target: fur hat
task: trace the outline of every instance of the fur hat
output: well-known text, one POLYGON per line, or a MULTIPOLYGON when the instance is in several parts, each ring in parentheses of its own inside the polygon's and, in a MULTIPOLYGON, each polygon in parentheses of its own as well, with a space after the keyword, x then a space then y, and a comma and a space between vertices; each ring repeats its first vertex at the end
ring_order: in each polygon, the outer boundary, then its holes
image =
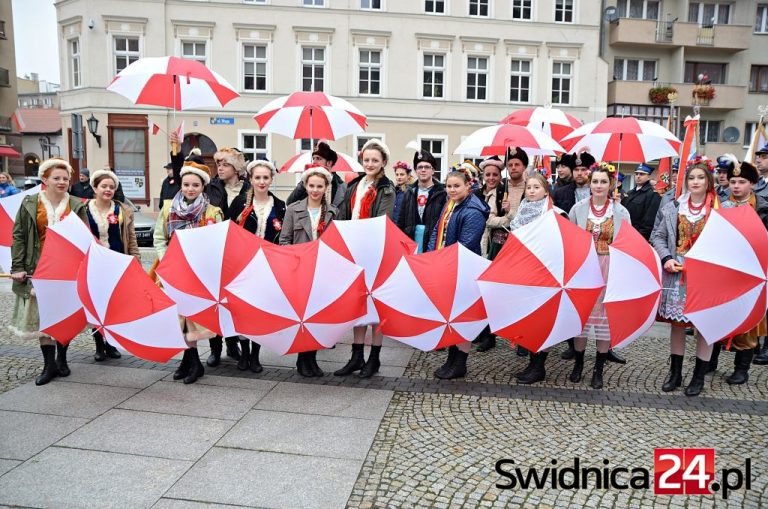
POLYGON ((413 165, 414 168, 417 168, 418 164, 422 161, 427 162, 431 165, 433 169, 437 170, 437 164, 436 160, 433 155, 429 152, 425 150, 419 150, 414 154, 413 165))
POLYGON ((90 177, 90 182, 91 186, 95 186, 94 182, 98 177, 102 176, 106 176, 110 178, 114 181, 116 186, 119 185, 119 180, 116 174, 110 170, 106 169, 101 169, 93 172, 90 177))
POLYGON ((481 162, 479 166, 482 171, 488 166, 492 166, 497 167, 501 172, 504 168, 503 163, 499 157, 494 155, 487 158, 481 162))
POLYGON ((518 159, 522 162, 525 167, 527 167, 529 163, 529 159, 527 153, 519 147, 515 147, 513 151, 512 147, 507 149, 507 156, 506 158, 507 162, 512 159, 518 159))
POLYGON ((332 180, 332 176, 330 172, 323 166, 315 164, 310 164, 305 167, 305 171, 301 175, 301 179, 306 188, 308 178, 314 175, 318 175, 323 176, 326 180, 329 187, 332 180))
POLYGON ((734 177, 741 177, 753 184, 757 183, 760 177, 758 171, 755 166, 747 162, 737 163, 737 164, 728 169, 728 178, 729 180, 734 177))
POLYGON ((322 158, 331 162, 333 166, 338 160, 338 155, 330 146, 327 142, 323 141, 319 141, 312 152, 312 156, 317 155, 322 158))
POLYGON ((180 176, 182 177, 187 174, 194 174, 203 179, 204 185, 209 185, 211 178, 211 173, 210 168, 206 165, 197 163, 193 161, 186 161, 183 166, 180 172, 180 176))
POLYGON ((557 162, 557 166, 564 166, 568 167, 572 172, 575 167, 575 161, 577 155, 573 154, 563 153, 557 162))
POLYGON ((573 154, 574 161, 573 159, 574 166, 574 170, 577 167, 584 167, 589 168, 596 163, 596 159, 588 152, 583 152, 579 154, 573 154))
POLYGON ((250 176, 253 168, 257 166, 261 166, 266 167, 271 171, 272 176, 274 176, 276 172, 276 169, 273 163, 267 160, 257 159, 256 160, 250 161, 247 165, 246 169, 246 173, 250 176))
POLYGON ((214 155, 214 160, 217 164, 220 160, 230 165, 234 168, 238 175, 242 175, 246 170, 246 162, 243 153, 233 148, 225 147, 218 150, 214 155))
POLYGON ((70 177, 72 176, 73 170, 72 166, 65 160, 60 158, 50 158, 40 164, 38 171, 38 177, 42 179, 43 178, 47 178, 46 172, 50 170, 55 167, 63 167, 67 169, 70 177))
POLYGON ((375 149, 380 150, 383 154, 386 160, 385 162, 391 160, 390 151, 387 145, 380 139, 372 138, 367 141, 360 150, 361 156, 363 152, 370 149, 375 149))

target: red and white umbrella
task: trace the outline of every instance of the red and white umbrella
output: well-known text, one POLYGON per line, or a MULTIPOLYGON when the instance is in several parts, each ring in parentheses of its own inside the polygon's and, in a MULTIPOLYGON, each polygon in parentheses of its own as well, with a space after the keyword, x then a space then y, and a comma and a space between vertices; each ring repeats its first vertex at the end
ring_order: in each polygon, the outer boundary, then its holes
POLYGON ((77 280, 77 291, 84 308, 87 321, 99 329, 107 341, 142 359, 158 362, 166 362, 187 347, 181 331, 176 304, 148 277, 135 257, 113 251, 102 246, 94 241, 81 265, 77 280))
POLYGON ((508 148, 519 147, 530 155, 553 155, 565 152, 562 146, 550 136, 540 130, 519 125, 507 124, 499 124, 479 129, 468 136, 462 141, 453 154, 480 156, 488 156, 495 155, 504 156, 508 148))
POLYGON ((360 320, 360 325, 379 323, 379 318, 369 292, 374 290, 386 280, 404 255, 415 254, 417 247, 416 243, 406 235, 386 215, 374 218, 344 221, 334 221, 323 234, 320 240, 351 262, 363 267, 368 290, 367 315, 360 320))
POLYGON ((477 280, 488 315, 489 323, 492 331, 519 344, 532 351, 539 351, 580 334, 605 284, 591 235, 581 228, 551 210, 540 218, 510 233, 504 246, 490 266, 477 280))
POLYGON ((216 333, 225 337, 236 336, 224 288, 242 271, 255 255, 263 242, 259 238, 229 220, 201 227, 175 231, 169 244, 168 249, 156 270, 166 292, 176 303, 180 314, 216 333))
POLYGON ((388 279, 373 292, 374 303, 381 319, 380 329, 384 335, 424 351, 428 351, 472 341, 488 323, 484 306, 476 280, 490 265, 490 261, 477 255, 460 244, 456 243, 444 249, 416 255, 409 255, 402 258, 388 279))
POLYGON ((254 117, 262 131, 279 134, 295 139, 324 139, 335 140, 348 135, 364 132, 367 124, 366 116, 347 101, 321 92, 295 92, 287 96, 281 97, 272 101, 262 108, 254 117))
POLYGON ((25 196, 41 192, 41 185, 34 188, 0 199, 0 267, 7 272, 10 272, 12 263, 11 254, 11 247, 13 243, 13 239, 12 235, 17 213, 25 196))
POLYGON ((134 104, 152 105, 181 110, 200 108, 222 107, 232 100, 239 96, 238 92, 222 77, 198 61, 170 56, 165 57, 145 57, 134 62, 120 72, 106 88, 110 91, 115 92, 127 98, 134 104))
POLYGON ((756 326, 765 315, 768 304, 766 296, 766 283, 768 279, 768 233, 756 212, 749 205, 735 208, 712 210, 702 233, 685 256, 684 268, 687 285, 686 304, 683 312, 709 344, 750 330, 756 326))
POLYGON ((525 126, 542 131, 550 136, 558 142, 575 129, 583 125, 578 119, 558 109, 547 107, 536 107, 534 108, 527 108, 515 111, 500 121, 500 124, 509 124, 525 126))
POLYGON ((633 117, 610 117, 599 121, 586 124, 578 128, 561 140, 562 145, 570 152, 579 152, 586 149, 598 160, 608 161, 645 162, 667 157, 677 156, 682 142, 666 128, 653 122, 640 120, 633 117))
MULTIPOLYGON (((302 173, 307 165, 312 163, 312 152, 303 152, 292 157, 281 166, 279 172, 282 173, 302 173)), ((332 168, 332 172, 354 172, 356 177, 358 173, 365 172, 362 166, 354 157, 341 153, 337 153, 339 157, 337 161, 332 168)))
POLYGON ((226 288, 235 328, 238 333, 280 354, 289 354, 329 348, 339 341, 366 312, 366 289, 363 269, 343 257, 321 242, 313 241, 290 246, 264 244, 245 268, 226 288))
POLYGON ((87 321, 77 290, 77 277, 79 269, 94 238, 93 234, 76 214, 69 214, 64 219, 47 229, 44 245, 32 279, 39 310, 40 331, 51 336, 60 343, 66 345, 86 327, 87 321))
POLYGON ((659 256, 649 243, 627 221, 621 225, 619 233, 609 247, 610 259, 604 301, 609 326, 612 348, 623 348, 636 339, 652 326, 656 318, 662 286, 661 280, 662 276, 659 256))

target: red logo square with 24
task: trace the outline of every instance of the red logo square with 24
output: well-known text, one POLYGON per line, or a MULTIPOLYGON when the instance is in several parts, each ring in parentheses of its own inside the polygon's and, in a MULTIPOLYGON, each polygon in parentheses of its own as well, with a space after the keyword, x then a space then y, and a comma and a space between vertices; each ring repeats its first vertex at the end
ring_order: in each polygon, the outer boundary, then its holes
POLYGON ((711 486, 715 478, 715 448, 661 448, 654 450, 654 495, 708 495, 713 493, 711 486))

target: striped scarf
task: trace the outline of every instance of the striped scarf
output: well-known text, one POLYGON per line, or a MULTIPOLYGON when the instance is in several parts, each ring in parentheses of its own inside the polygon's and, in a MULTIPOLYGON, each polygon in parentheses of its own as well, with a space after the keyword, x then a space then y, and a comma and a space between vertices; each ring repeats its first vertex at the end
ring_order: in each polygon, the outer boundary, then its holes
POLYGON ((438 223, 436 250, 441 250, 444 246, 448 227, 454 208, 456 204, 453 200, 449 200, 445 207, 445 208, 438 223))

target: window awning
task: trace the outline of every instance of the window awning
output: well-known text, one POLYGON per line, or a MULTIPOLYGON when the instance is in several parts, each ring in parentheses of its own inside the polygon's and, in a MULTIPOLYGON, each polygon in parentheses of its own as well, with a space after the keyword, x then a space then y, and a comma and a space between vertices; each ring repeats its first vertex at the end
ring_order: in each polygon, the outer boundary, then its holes
POLYGON ((21 154, 11 147, 9 146, 0 146, 0 157, 20 158, 21 154))

